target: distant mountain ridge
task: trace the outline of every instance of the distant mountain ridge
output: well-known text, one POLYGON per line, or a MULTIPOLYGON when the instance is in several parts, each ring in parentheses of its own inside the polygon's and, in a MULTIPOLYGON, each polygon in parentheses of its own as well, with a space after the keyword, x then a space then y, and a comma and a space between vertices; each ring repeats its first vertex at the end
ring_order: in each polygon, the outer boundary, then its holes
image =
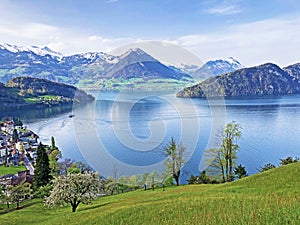
POLYGON ((39 55, 43 56, 48 55, 53 57, 62 58, 63 56, 61 53, 54 51, 47 47, 45 47, 41 48, 36 46, 26 47, 13 45, 5 43, 6 44, 1 45, 0 43, 0 49, 4 50, 8 50, 8 51, 16 53, 25 52, 31 52, 36 54, 39 55))
POLYGON ((230 58, 222 59, 211 60, 207 62, 201 67, 192 74, 194 78, 203 79, 210 78, 208 77, 224 74, 240 69, 245 67, 237 60, 232 57, 228 57, 230 58))
POLYGON ((37 78, 48 79, 54 81, 75 85, 85 88, 93 87, 97 88, 101 87, 106 88, 106 83, 111 83, 111 80, 123 82, 124 79, 143 79, 145 82, 152 79, 163 79, 174 83, 174 80, 182 82, 186 82, 187 78, 192 81, 192 77, 182 72, 174 70, 165 66, 141 49, 131 49, 125 53, 119 56, 115 56, 100 52, 90 52, 81 54, 77 54, 69 56, 65 56, 46 47, 43 48, 33 47, 26 48, 8 44, 0 45, 0 82, 6 82, 11 79, 18 76, 27 76, 37 78))
POLYGON ((49 107, 59 105, 71 105, 75 103, 79 103, 80 104, 93 101, 94 97, 77 88, 73 86, 59 83, 43 79, 27 77, 16 77, 7 82, 6 84, 0 83, 0 101, 1 99, 0 109, 8 109, 28 107, 49 107))
POLYGON ((265 96, 274 95, 295 94, 300 93, 300 81, 299 77, 300 71, 300 64, 295 64, 282 69, 276 65, 271 63, 265 64, 249 68, 243 68, 227 74, 211 77, 196 85, 184 89, 176 94, 179 97, 215 97, 219 96, 230 97, 253 96, 265 96))

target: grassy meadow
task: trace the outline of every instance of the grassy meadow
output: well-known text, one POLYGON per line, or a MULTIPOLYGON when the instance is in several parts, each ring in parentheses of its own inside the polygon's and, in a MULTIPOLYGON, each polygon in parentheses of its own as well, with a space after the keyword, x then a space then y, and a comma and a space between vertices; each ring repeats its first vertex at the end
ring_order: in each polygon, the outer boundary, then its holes
POLYGON ((22 209, 0 215, 0 224, 110 224, 181 224, 266 224, 299 224, 300 218, 300 163, 294 163, 241 179, 241 180, 230 183, 214 185, 191 185, 175 187, 170 187, 163 191, 162 189, 150 190, 139 190, 118 195, 103 197, 88 205, 79 205, 77 212, 71 213, 71 206, 51 209, 44 208, 41 200, 32 200, 31 205, 22 209))
POLYGON ((7 174, 16 174, 19 172, 17 171, 22 171, 26 170, 26 167, 24 166, 11 166, 7 167, 3 166, 0 166, 0 176, 7 174))

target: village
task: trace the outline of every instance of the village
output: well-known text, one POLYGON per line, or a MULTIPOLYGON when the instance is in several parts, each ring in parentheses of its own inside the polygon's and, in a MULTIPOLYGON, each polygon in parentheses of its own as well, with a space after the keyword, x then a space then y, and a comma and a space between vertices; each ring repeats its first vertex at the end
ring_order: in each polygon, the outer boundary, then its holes
POLYGON ((25 126, 23 126, 22 120, 15 118, 4 118, 0 123, 0 167, 7 168, 8 173, 4 172, 0 173, 0 186, 8 186, 13 185, 13 186, 25 183, 26 182, 32 184, 34 172, 34 166, 36 158, 36 153, 39 143, 39 136, 25 126))

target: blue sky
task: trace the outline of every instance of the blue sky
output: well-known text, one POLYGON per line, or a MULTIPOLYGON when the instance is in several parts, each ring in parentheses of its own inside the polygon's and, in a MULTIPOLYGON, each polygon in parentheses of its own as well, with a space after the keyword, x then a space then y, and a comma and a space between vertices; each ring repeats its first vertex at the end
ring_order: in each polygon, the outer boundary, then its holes
POLYGON ((0 43, 8 43, 26 46, 31 45, 48 46, 54 50, 67 54, 91 51, 102 51, 106 52, 127 44, 142 41, 163 41, 178 45, 190 51, 204 61, 211 59, 233 56, 246 66, 250 66, 268 62, 273 62, 283 66, 300 61, 300 1, 296 0, 197 0, 186 1, 182 0, 86 0, 53 0, 49 1, 37 0, 0 0, 0 43))

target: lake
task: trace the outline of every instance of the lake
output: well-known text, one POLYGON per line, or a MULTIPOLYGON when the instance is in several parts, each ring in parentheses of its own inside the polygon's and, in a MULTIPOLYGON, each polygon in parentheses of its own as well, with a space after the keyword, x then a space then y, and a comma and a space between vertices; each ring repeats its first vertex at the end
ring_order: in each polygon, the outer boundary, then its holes
POLYGON ((165 157, 163 149, 173 136, 177 142, 181 142, 186 148, 184 157, 186 161, 183 171, 182 182, 192 174, 198 175, 199 171, 207 167, 205 160, 201 160, 204 150, 216 146, 218 142, 218 135, 226 122, 236 121, 241 124, 243 133, 242 138, 238 141, 240 148, 237 161, 246 167, 249 174, 257 173, 258 169, 267 163, 279 164, 279 159, 289 156, 300 156, 300 106, 299 95, 263 98, 223 99, 206 100, 202 99, 186 99, 176 98, 174 94, 164 92, 158 93, 136 92, 95 92, 97 99, 95 103, 73 108, 71 113, 70 108, 38 110, 15 111, 10 113, 23 119, 26 125, 40 136, 41 142, 50 143, 51 136, 55 137, 57 146, 61 149, 64 158, 71 158, 75 160, 84 160, 104 176, 112 175, 115 167, 120 175, 129 175, 154 171, 162 172, 164 166, 163 161, 165 157), (75 114, 75 118, 69 118, 70 113, 75 114))

